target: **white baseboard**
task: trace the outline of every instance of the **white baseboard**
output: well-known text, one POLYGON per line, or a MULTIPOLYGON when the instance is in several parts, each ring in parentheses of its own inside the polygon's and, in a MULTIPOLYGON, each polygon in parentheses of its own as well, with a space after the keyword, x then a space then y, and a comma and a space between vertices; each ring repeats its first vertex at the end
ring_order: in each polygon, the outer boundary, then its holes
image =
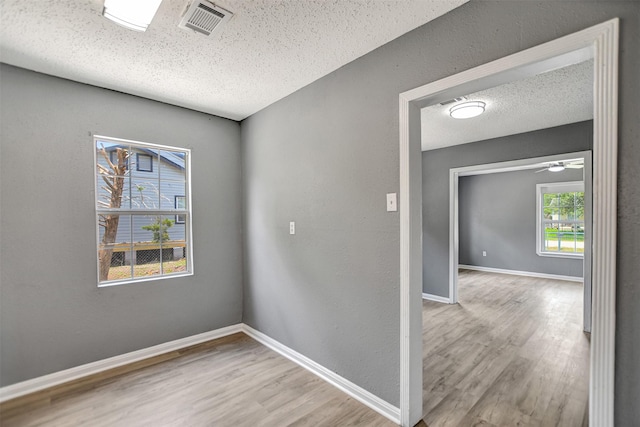
POLYGON ((56 372, 0 388, 0 403, 48 388, 111 369, 136 362, 166 353, 243 331, 240 323, 226 327, 176 340, 139 350, 56 372))
POLYGON ((346 379, 299 353, 245 324, 237 324, 215 330, 165 343, 60 371, 0 388, 0 403, 19 397, 118 367, 215 339, 224 337, 235 333, 242 332, 316 375, 387 418, 396 424, 400 424, 400 409, 392 405, 346 379))
POLYGON ((443 303, 450 304, 451 304, 450 298, 426 293, 422 293, 422 298, 426 300, 443 303))
POLYGON ((316 375, 387 418, 396 424, 400 424, 400 412, 399 408, 392 405, 359 386, 346 379, 303 355, 245 324, 243 324, 243 330, 247 335, 316 375))
POLYGON ((582 277, 559 275, 542 273, 511 270, 487 267, 476 266, 466 265, 459 264, 458 268, 463 269, 479 271, 513 275, 533 277, 544 278, 569 281, 576 282, 584 282, 582 277))

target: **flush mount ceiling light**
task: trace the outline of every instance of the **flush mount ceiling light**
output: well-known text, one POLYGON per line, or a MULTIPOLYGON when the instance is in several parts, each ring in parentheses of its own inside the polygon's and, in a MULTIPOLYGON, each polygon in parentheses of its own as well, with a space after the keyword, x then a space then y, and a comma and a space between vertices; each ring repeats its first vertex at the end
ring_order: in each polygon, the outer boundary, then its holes
POLYGON ((451 117, 458 119, 465 119, 475 117, 483 113, 485 109, 486 104, 481 101, 469 101, 471 102, 466 102, 453 106, 449 111, 451 117))
POLYGON ((564 170, 565 168, 566 167, 562 164, 564 163, 553 163, 555 164, 551 164, 548 168, 548 171, 553 172, 560 172, 564 170))
POLYGON ((121 26, 136 31, 144 32, 153 19, 162 0, 105 0, 104 5, 103 16, 121 26))

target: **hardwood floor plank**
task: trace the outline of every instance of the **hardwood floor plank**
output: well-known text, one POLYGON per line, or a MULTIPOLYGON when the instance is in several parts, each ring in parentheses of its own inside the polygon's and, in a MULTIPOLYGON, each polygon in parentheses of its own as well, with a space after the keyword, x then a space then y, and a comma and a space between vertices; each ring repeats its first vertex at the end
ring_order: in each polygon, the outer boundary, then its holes
POLYGON ((582 284, 572 282, 462 270, 459 275, 460 304, 456 305, 441 304, 427 301, 423 302, 423 334, 424 350, 423 397, 424 421, 429 427, 452 426, 583 426, 588 413, 588 383, 589 345, 588 336, 582 332, 582 284))
POLYGON ((243 334, 239 334, 235 339, 215 341, 167 356, 160 362, 110 378, 103 378, 91 383, 84 381, 81 388, 72 385, 40 395, 38 399, 26 398, 21 402, 14 402, 8 411, 0 412, 0 425, 4 427, 66 426, 119 427, 154 426, 256 426, 317 425, 393 426, 393 423, 323 380, 243 334))

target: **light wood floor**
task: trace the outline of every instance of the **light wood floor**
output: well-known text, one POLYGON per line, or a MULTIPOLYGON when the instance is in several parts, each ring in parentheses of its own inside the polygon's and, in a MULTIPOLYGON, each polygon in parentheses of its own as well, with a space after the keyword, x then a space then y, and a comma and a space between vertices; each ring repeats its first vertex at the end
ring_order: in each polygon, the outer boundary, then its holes
POLYGON ((430 427, 453 426, 588 426, 588 388, 589 340, 582 330, 582 287, 580 283, 461 270, 459 277, 459 306, 423 301, 423 340, 424 344, 423 399, 424 422, 430 427))
MULTIPOLYGON (((424 301, 423 306, 424 372, 424 421, 429 427, 454 426, 586 426, 589 342, 582 332, 582 286, 577 283, 475 272, 463 270, 460 275, 460 305, 450 305, 424 301)), ((195 347, 158 364, 101 381, 89 381, 77 390, 69 390, 25 400, 25 406, 3 405, 0 420, 2 426, 213 426, 393 426, 388 420, 307 371, 244 335, 237 335, 195 347)))
POLYGON ((173 360, 167 361, 94 384, 88 389, 74 391, 48 400, 32 403, 30 407, 13 408, 0 414, 2 426, 110 426, 190 426, 394 426, 391 422, 321 379, 243 334, 238 334, 213 345, 205 345, 173 360))

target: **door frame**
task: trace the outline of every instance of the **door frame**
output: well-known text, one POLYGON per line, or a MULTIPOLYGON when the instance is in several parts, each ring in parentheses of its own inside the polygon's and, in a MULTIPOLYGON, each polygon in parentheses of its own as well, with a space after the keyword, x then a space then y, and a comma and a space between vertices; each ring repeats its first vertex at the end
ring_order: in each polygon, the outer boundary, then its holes
POLYGON ((591 333, 591 260, 592 254, 591 237, 593 228, 592 201, 593 197, 592 174, 592 158, 591 151, 577 152, 558 154, 540 157, 486 164, 481 164, 449 169, 449 185, 450 195, 449 218, 449 297, 447 303, 452 304, 458 303, 459 238, 459 177, 525 170, 542 167, 543 164, 566 161, 573 159, 583 158, 584 164, 584 172, 583 176, 585 199, 585 229, 583 265, 583 330, 591 333))
POLYGON ((615 311, 616 277, 617 187, 618 62, 619 19, 615 18, 594 26, 402 93, 399 97, 400 221, 400 416, 402 426, 410 427, 422 419, 422 211, 420 109, 455 96, 471 93, 593 57, 594 63, 593 216, 592 255, 592 324, 589 395, 589 418, 591 426, 614 427, 615 311))

